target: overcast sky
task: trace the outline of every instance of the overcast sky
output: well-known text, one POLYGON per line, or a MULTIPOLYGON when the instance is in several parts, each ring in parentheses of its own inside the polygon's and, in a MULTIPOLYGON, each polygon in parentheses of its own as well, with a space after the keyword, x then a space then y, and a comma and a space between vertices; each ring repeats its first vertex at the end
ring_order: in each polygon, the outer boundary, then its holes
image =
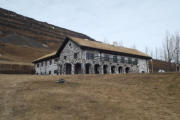
POLYGON ((0 7, 4 8, 35 19, 53 24, 57 26, 65 28, 85 34, 99 41, 108 40, 109 44, 116 40, 118 42, 123 41, 123 44, 128 47, 135 45, 138 50, 144 51, 146 46, 152 49, 161 46, 162 41, 165 37, 166 31, 175 32, 180 32, 180 0, 0 0, 0 7))

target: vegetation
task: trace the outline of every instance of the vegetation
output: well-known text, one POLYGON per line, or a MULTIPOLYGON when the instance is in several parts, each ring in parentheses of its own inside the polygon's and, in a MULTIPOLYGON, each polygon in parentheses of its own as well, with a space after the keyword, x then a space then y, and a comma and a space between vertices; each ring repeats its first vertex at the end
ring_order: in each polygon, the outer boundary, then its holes
POLYGON ((132 120, 180 120, 180 75, 175 73, 169 73, 167 74, 138 74, 120 75, 116 74, 112 75, 87 75, 53 76, 20 75, 0 75, 0 119, 3 120, 11 120, 9 119, 18 120, 82 120, 132 120), (65 84, 60 84, 56 83, 56 79, 57 80, 61 78, 65 79, 65 84))

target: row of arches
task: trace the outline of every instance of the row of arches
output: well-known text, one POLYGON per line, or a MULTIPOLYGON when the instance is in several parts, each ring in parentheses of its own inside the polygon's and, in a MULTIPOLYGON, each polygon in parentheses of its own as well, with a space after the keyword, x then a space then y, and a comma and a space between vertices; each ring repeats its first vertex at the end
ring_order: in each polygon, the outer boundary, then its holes
MULTIPOLYGON (((75 64, 74 65, 74 74, 83 74, 81 73, 89 74, 93 73, 97 74, 101 74, 101 73, 105 74, 112 73, 110 74, 121 73, 129 73, 130 69, 131 68, 127 67, 124 70, 122 66, 119 66, 117 69, 116 66, 112 66, 104 65, 102 66, 98 64, 95 64, 93 67, 92 64, 88 63, 85 64, 84 68, 82 68, 82 64, 81 63, 77 63, 75 64), (84 73, 83 71, 84 69, 84 73)), ((64 63, 65 70, 65 74, 72 74, 72 64, 68 63, 66 63, 65 65, 64 63)))

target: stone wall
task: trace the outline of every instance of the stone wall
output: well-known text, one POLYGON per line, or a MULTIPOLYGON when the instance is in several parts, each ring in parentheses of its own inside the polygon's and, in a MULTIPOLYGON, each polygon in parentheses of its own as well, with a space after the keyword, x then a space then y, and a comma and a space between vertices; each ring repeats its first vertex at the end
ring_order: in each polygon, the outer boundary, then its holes
POLYGON ((58 68, 57 66, 57 62, 56 64, 55 59, 48 59, 50 60, 43 61, 36 64, 35 63, 35 68, 36 74, 43 75, 49 75, 50 74, 51 75, 58 74, 56 73, 58 68))
MULTIPOLYGON (((81 65, 81 69, 80 73, 83 74, 92 74, 96 73, 99 74, 103 74, 108 73, 106 74, 117 73, 115 74, 122 73, 130 72, 133 73, 148 73, 149 71, 148 67, 147 60, 143 59, 138 59, 139 63, 136 65, 126 63, 122 63, 119 61, 121 57, 125 57, 125 61, 127 61, 128 57, 124 56, 117 56, 118 62, 113 62, 112 58, 113 58, 114 55, 110 54, 108 54, 110 59, 109 61, 102 60, 101 58, 104 58, 105 54, 106 53, 102 53, 96 50, 83 50, 76 44, 72 41, 69 41, 64 48, 60 55, 58 66, 60 73, 61 74, 75 74, 80 72, 76 72, 76 68, 78 63, 80 67, 81 65), (94 54, 94 59, 92 60, 91 58, 90 60, 86 59, 86 53, 89 52, 94 54), (78 54, 77 58, 73 58, 75 53, 79 53, 78 54)), ((136 58, 132 58, 133 62, 135 59, 136 58)))
POLYGON ((132 64, 128 63, 128 58, 131 58, 130 57, 118 55, 109 54, 100 52, 101 51, 93 50, 84 50, 80 48, 77 44, 72 41, 69 41, 61 52, 58 59, 58 62, 54 62, 54 59, 52 59, 52 63, 50 66, 49 63, 50 60, 46 61, 42 61, 44 66, 41 66, 42 63, 39 63, 40 67, 35 66, 37 75, 38 74, 57 74, 56 72, 58 72, 58 74, 111 74, 128 73, 149 73, 149 69, 147 59, 132 58, 132 64), (91 53, 94 55, 93 59, 87 59, 86 56, 87 53, 91 53), (121 57, 123 57, 125 58, 125 62, 123 64, 121 61, 121 57), (135 61, 135 59, 139 60, 137 64, 133 64, 133 61, 135 61), (107 55, 109 56, 109 60, 105 60, 105 55, 107 55), (115 61, 113 60, 113 56, 117 56, 117 61, 115 61), (44 64, 47 62, 47 65, 44 64))

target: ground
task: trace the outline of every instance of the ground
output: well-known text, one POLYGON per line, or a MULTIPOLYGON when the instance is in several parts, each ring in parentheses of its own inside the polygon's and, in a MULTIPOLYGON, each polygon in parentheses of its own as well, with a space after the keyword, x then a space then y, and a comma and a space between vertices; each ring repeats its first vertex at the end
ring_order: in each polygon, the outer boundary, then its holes
POLYGON ((168 74, 140 74, 118 75, 84 75, 50 76, 22 75, 0 75, 0 120, 180 120, 180 74, 174 73, 170 73, 168 74), (65 84, 60 84, 56 83, 56 79, 57 80, 61 78, 65 79, 65 84))

